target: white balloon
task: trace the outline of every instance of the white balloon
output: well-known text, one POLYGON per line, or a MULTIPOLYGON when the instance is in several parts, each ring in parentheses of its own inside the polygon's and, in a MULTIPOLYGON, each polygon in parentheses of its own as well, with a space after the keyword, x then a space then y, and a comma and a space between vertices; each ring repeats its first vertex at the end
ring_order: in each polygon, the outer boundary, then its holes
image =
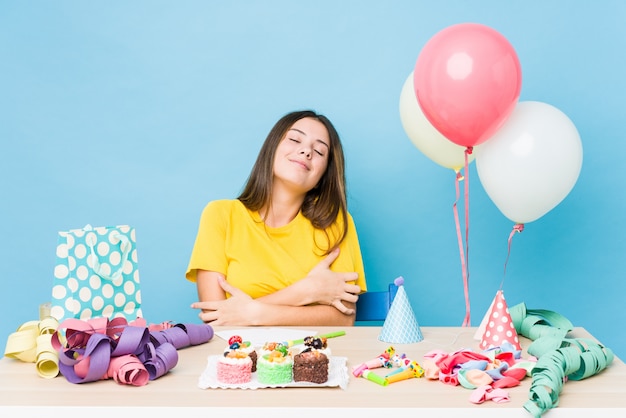
POLYGON ((489 197, 506 217, 516 223, 524 224, 536 220, 554 208, 570 193, 576 182, 581 171, 583 151, 580 136, 573 122, 561 111, 555 107, 545 103, 533 101, 518 102, 518 104, 503 126, 487 141, 482 144, 476 154, 477 173, 481 183, 489 197))
MULTIPOLYGON (((407 135, 412 142, 423 154, 436 163, 444 167, 457 171, 465 167, 465 153, 466 147, 457 144, 450 141, 437 130, 427 119, 419 105, 414 89, 413 72, 411 72, 404 84, 401 92, 399 108, 402 125, 407 135)), ((479 147, 474 147, 473 153, 468 155, 468 164, 475 159, 474 151, 479 147)))

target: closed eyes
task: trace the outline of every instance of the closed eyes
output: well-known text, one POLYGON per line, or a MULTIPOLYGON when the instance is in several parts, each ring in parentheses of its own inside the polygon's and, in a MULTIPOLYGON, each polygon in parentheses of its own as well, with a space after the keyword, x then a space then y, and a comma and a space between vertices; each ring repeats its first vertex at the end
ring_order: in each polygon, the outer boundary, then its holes
MULTIPOLYGON (((312 150, 320 156, 324 156, 324 153, 318 149, 312 148, 314 149, 312 150)), ((291 141, 297 143, 301 143, 302 141, 298 139, 294 138, 287 138, 291 141)))

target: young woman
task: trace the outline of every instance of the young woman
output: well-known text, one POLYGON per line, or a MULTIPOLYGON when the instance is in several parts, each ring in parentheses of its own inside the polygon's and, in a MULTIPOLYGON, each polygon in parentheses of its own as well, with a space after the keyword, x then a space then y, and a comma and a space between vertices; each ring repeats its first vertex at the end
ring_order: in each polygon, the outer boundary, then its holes
POLYGON ((355 305, 359 293, 366 290, 363 264, 355 225, 347 209, 344 155, 339 136, 333 125, 325 116, 306 110, 286 114, 276 123, 267 136, 241 195, 236 199, 212 201, 204 208, 186 276, 188 280, 197 283, 199 301, 192 304, 192 308, 200 309, 199 318, 214 325, 353 325, 355 316, 355 305))

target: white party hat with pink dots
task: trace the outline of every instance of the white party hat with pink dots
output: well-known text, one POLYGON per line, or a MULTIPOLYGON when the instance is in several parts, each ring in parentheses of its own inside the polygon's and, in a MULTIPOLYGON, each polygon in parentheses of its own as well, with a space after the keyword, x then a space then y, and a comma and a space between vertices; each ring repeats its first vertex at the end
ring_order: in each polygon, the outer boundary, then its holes
POLYGON ((511 318, 502 290, 499 290, 496 294, 488 315, 480 326, 484 328, 479 348, 483 350, 502 346, 505 342, 513 346, 517 350, 521 350, 521 346, 519 340, 517 332, 511 318))
POLYGON ((378 339, 384 342, 399 344, 406 344, 419 342, 423 340, 423 336, 403 285, 404 281, 404 277, 399 277, 394 280, 394 284, 399 287, 393 300, 378 339))

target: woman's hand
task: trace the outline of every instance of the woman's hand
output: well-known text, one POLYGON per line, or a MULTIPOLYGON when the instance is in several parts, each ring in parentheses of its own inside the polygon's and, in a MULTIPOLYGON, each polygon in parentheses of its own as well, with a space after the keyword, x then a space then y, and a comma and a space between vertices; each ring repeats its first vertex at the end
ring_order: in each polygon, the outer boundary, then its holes
POLYGON ((306 277, 287 287, 255 300, 241 290, 229 284, 223 275, 215 272, 199 271, 197 280, 200 302, 193 303, 191 308, 203 310, 198 316, 205 322, 209 322, 215 325, 256 325, 260 322, 279 324, 293 320, 295 324, 310 321, 315 324, 324 323, 340 323, 347 318, 335 317, 337 311, 345 316, 352 316, 356 313, 354 308, 361 290, 359 286, 347 282, 358 280, 357 272, 334 272, 329 268, 339 255, 339 249, 335 249, 312 269, 306 277), (311 307, 315 305, 331 306, 336 309, 335 313, 318 309, 308 314, 300 310, 281 314, 269 306, 281 307, 311 307), (232 296, 226 299, 226 293, 232 296))
POLYGON ((316 265, 300 283, 306 286, 306 293, 313 299, 309 302, 333 306, 341 312, 350 315, 355 311, 345 306, 342 301, 354 303, 358 300, 358 295, 361 290, 359 286, 347 283, 348 282, 357 280, 358 276, 357 272, 334 272, 329 268, 339 255, 339 249, 337 248, 316 265))
POLYGON ((201 302, 196 302, 191 305, 192 308, 203 310, 199 313, 199 317, 202 321, 216 325, 254 325, 253 319, 258 317, 259 302, 257 302, 247 294, 241 290, 229 284, 223 277, 219 277, 218 282, 224 292, 230 293, 231 297, 227 299, 201 302))
POLYGON ((191 304, 191 308, 203 310, 198 314, 201 320, 215 326, 230 325, 248 326, 269 325, 284 326, 295 325, 317 326, 321 325, 350 326, 354 324, 354 304, 346 302, 352 309, 346 309, 343 303, 339 303, 347 312, 343 313, 334 307, 317 304, 305 305, 284 305, 272 303, 265 303, 259 299, 255 300, 241 290, 231 285, 220 276, 217 281, 224 292, 232 295, 227 299, 221 299, 211 301, 197 302, 191 304))
POLYGON ((329 268, 339 255, 339 249, 335 249, 315 266, 304 278, 287 287, 257 299, 264 303, 280 305, 298 306, 321 305, 332 306, 345 315, 353 315, 355 311, 353 307, 361 290, 359 286, 347 283, 356 280, 359 275, 355 272, 334 272, 329 268))

